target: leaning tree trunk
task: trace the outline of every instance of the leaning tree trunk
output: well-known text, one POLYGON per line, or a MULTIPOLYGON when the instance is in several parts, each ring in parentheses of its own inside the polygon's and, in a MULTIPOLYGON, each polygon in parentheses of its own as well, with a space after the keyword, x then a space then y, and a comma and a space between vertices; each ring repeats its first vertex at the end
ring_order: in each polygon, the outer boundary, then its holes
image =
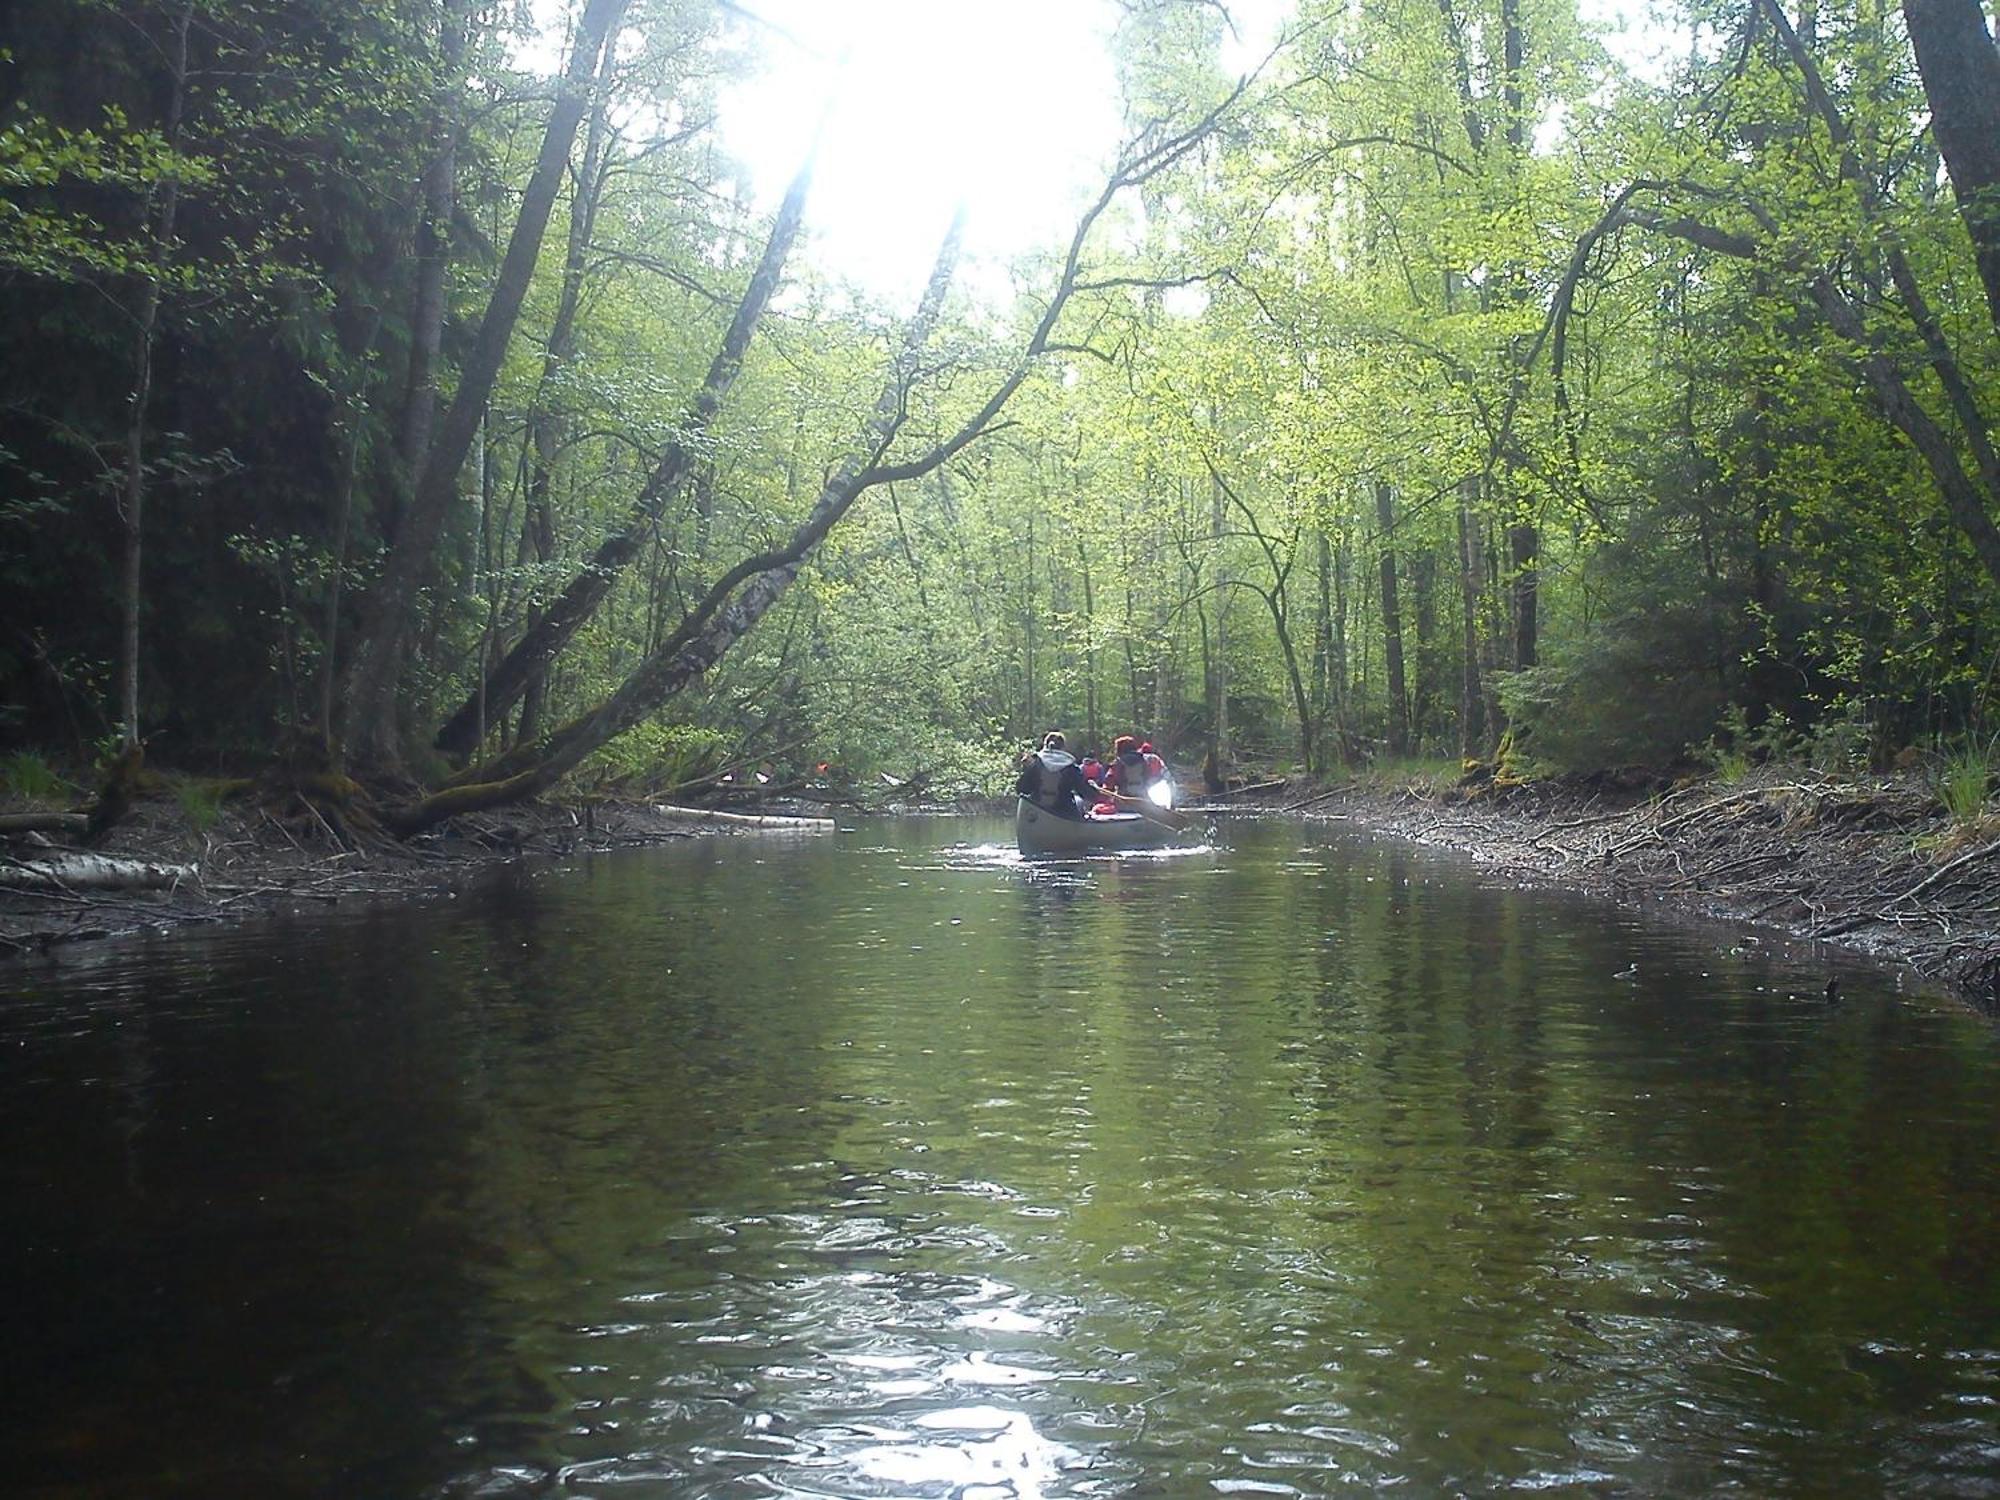
POLYGON ((461 776, 454 787, 387 815, 388 826, 406 836, 455 815, 518 800, 548 788, 599 748, 654 712, 709 669, 787 590, 806 559, 867 489, 933 473, 986 432, 1049 350, 1054 331, 1077 286, 1083 251, 1094 225, 1124 188, 1141 185, 1178 162, 1211 134, 1248 88, 1247 79, 1189 129, 1129 151, 1075 227, 1054 292, 1016 361, 982 404, 951 435, 912 461, 889 464, 884 457, 904 421, 923 346, 941 310, 958 252, 962 215, 956 217, 869 424, 864 450, 841 466, 784 545, 732 565, 674 630, 603 704, 560 729, 539 746, 521 746, 461 776))
MULTIPOLYGON (((525 746, 467 774, 464 782, 390 818, 390 825, 405 836, 458 813, 509 802, 546 790, 604 745, 634 726, 715 664, 784 595, 810 553, 869 486, 907 475, 875 466, 900 427, 924 347, 941 311, 957 263, 963 219, 955 218, 857 451, 824 487, 811 510, 782 549, 743 560, 728 570, 684 621, 605 703, 553 732, 541 746, 525 746)), ((933 449, 934 467, 949 454, 933 449)))
POLYGON ((481 722, 497 718, 515 703, 598 609, 621 573, 643 551, 660 513, 700 459, 705 437, 739 371, 750 342, 776 288, 799 229, 813 170, 809 160, 791 184, 753 275, 703 383, 684 414, 678 437, 670 442, 618 530, 607 537, 562 592, 437 733, 437 748, 463 754, 477 748, 481 722))
POLYGON ((437 544, 457 492, 458 476, 481 423, 523 303, 603 49, 629 0, 589 0, 577 31, 572 51, 475 344, 462 370, 454 400, 436 429, 409 505, 362 620, 347 680, 348 746, 366 761, 389 767, 399 760, 394 702, 405 656, 405 641, 417 592, 432 571, 437 544))
MULTIPOLYGON (((615 48, 606 47, 601 66, 598 95, 590 115, 583 155, 577 171, 558 306, 545 349, 541 377, 528 420, 532 462, 522 523, 520 559, 545 566, 554 558, 553 472, 563 433, 555 408, 555 388, 574 353, 586 263, 607 176, 605 169, 608 88, 616 60, 615 48)), ((531 740, 538 731, 547 673, 536 672, 523 689, 517 737, 531 740)), ((544 611, 531 608, 526 628, 533 630, 544 611)))
POLYGON ((1979 0, 1904 0, 1903 10, 1932 117, 1932 128, 1973 243, 1977 267, 1995 327, 2000 329, 2000 56, 1979 0))

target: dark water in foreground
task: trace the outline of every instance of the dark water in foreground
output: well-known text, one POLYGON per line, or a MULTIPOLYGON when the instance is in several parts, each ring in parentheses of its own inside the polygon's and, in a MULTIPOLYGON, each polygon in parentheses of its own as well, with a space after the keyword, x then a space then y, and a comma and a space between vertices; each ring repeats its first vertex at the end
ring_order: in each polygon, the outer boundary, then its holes
POLYGON ((995 822, 880 825, 822 840, 724 840, 519 874, 453 902, 98 950, 52 971, 0 970, 0 1271, 6 1289, 0 1487, 13 1494, 152 1496, 1000 1496, 1553 1492, 1670 1495, 2000 1494, 2000 1040, 1992 1023, 1857 970, 1829 1008, 1822 960, 1772 953, 1728 931, 1655 928, 1557 895, 1494 890, 1466 866, 1287 826, 1234 824, 1214 851, 1022 869, 995 822))

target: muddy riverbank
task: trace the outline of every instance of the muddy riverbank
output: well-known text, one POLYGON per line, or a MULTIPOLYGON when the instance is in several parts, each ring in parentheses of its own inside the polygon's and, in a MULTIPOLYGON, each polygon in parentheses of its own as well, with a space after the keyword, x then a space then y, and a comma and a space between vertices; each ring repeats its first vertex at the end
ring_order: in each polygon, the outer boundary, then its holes
POLYGON ((1505 786, 1477 784, 1441 792, 1422 786, 1286 784, 1211 803, 1219 812, 1280 811, 1315 820, 1340 820, 1427 846, 1453 849, 1522 881, 1553 883, 1647 909, 1751 923, 1796 938, 1832 943, 1914 971, 1992 1010, 2000 1010, 2000 817, 1965 823, 1952 819, 1922 777, 1841 778, 1774 766, 1731 784, 1712 779, 1678 783, 1642 774, 1575 777, 1505 786))
MULTIPOLYGON (((71 943, 122 934, 230 922, 264 914, 346 901, 427 898, 448 894, 500 863, 670 842, 696 836, 747 831, 745 825, 687 821, 641 801, 527 805, 498 814, 459 818, 430 835, 406 842, 351 836, 319 820, 301 798, 289 813, 247 803, 226 804, 199 828, 171 796, 143 799, 89 854, 152 867, 156 879, 147 885, 100 888, 62 874, 31 887, 0 888, 0 961, 55 955, 71 943)), ((77 840, 56 832, 0 838, 0 876, 40 867, 70 868, 77 840)))

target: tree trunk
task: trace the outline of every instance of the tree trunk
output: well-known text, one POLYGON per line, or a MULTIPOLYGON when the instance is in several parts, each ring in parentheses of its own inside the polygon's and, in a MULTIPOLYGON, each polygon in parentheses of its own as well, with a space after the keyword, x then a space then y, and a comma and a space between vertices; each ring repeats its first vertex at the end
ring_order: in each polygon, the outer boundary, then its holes
POLYGON ((1433 551, 1421 548, 1409 564, 1416 638, 1416 673, 1412 696, 1411 737, 1414 750, 1421 755, 1426 742, 1434 743, 1438 705, 1441 697, 1439 680, 1440 654, 1437 638, 1437 560, 1433 551))
POLYGON ((1025 721, 1029 731, 1040 733, 1036 667, 1036 610, 1034 602, 1035 537, 1035 513, 1031 509, 1027 517, 1025 542, 1024 595, 1019 608, 1023 627, 1024 649, 1024 687, 1025 721))
POLYGON ((1230 579, 1223 547, 1226 520, 1223 491, 1219 479, 1211 475, 1210 532, 1216 555, 1214 591, 1216 603, 1209 691, 1210 737, 1207 761, 1210 782, 1226 785, 1227 767, 1230 753, 1228 711, 1228 678, 1226 616, 1230 579))
MULTIPOLYGON (((791 184, 754 273, 702 385, 685 412, 679 436, 669 443, 619 529, 607 537, 549 608, 485 678, 483 690, 489 714, 502 713, 521 697, 529 682, 542 674, 609 594, 619 574, 639 555, 659 515, 700 458, 703 441, 741 367, 747 348, 775 290, 800 226, 812 171, 810 160, 791 184)), ((477 747, 477 689, 437 733, 437 748, 462 755, 477 747)))
POLYGON ((1538 531, 1532 524, 1516 524, 1508 528, 1513 606, 1514 641, 1513 664, 1516 670, 1530 669, 1538 665, 1538 531))
POLYGON ((1125 720, 1129 722, 1136 719, 1139 705, 1139 674, 1133 632, 1128 623, 1136 618, 1137 603, 1128 556, 1126 577, 1124 619, 1128 625, 1120 634, 1125 665, 1126 707, 1125 720))
POLYGON ((1964 534, 1990 580, 2000 585, 2000 533, 1986 506, 1998 497, 1984 493, 1966 472, 1954 444, 1914 396, 1893 360, 1873 346, 1857 311, 1830 279, 1822 274, 1811 285, 1812 296, 1835 330, 1857 347, 1856 362, 1881 413, 1910 440, 1930 470, 1948 514, 1964 534))
MULTIPOLYGON (((121 622, 118 670, 121 746, 128 752, 139 744, 139 688, 144 510, 147 496, 146 448, 162 282, 173 241, 178 203, 178 179, 172 168, 158 187, 157 222, 151 193, 144 209, 151 235, 149 262, 134 319, 134 379, 128 406, 125 463, 121 500, 123 529, 120 577, 121 622)), ((182 140, 193 2, 186 0, 175 17, 169 57, 171 72, 165 135, 170 152, 178 153, 182 140)))
POLYGON ((1351 544, 1345 527, 1333 559, 1333 608, 1330 647, 1331 656, 1329 674, 1343 761, 1353 764, 1359 752, 1354 741, 1351 706, 1353 698, 1350 676, 1347 623, 1349 601, 1348 581, 1351 564, 1351 544))
POLYGON ((361 371, 344 402, 344 456, 340 485, 335 498, 330 570, 322 619, 322 659, 318 667, 319 689, 317 720, 322 747, 330 756, 333 752, 335 697, 342 602, 351 541, 353 511, 367 420, 368 395, 374 372, 373 353, 383 320, 383 309, 378 305, 374 310, 360 348, 361 371))
POLYGON ((1312 691, 1313 711, 1322 728, 1328 723, 1332 698, 1329 677, 1331 654, 1331 541, 1322 527, 1316 534, 1315 609, 1313 625, 1312 691))
POLYGON ((1979 0, 1904 0, 1903 10, 1932 117, 1932 129, 1973 244, 1977 266, 1995 328, 2000 329, 2000 56, 1979 0))
MULTIPOLYGON (((615 48, 605 47, 600 69, 597 94, 590 113, 582 158, 577 169, 558 305, 545 349, 541 377, 528 420, 532 459, 523 516, 520 549, 522 561, 545 566, 554 559, 555 526, 551 496, 553 473, 565 426, 558 414, 553 389, 573 355, 586 261, 606 180, 604 162, 607 131, 607 92, 616 63, 615 48)), ((535 672, 522 691, 518 738, 532 740, 538 730, 544 694, 545 670, 535 672)), ((545 612, 536 605, 529 610, 526 629, 532 632, 545 612)), ((489 723, 505 711, 488 708, 489 723)))
POLYGON ((1309 776, 1316 768, 1314 722, 1311 704, 1291 627, 1287 585, 1296 560, 1301 533, 1295 528, 1284 557, 1250 505, 1228 484, 1219 467, 1204 455, 1213 483, 1241 514, 1243 522, 1263 553, 1272 578, 1268 589, 1245 579, 1242 585, 1259 594, 1266 602, 1286 670, 1287 683, 1292 695, 1302 756, 1301 769, 1309 776))
POLYGON ((0 867, 0 889, 21 890, 68 890, 155 889, 172 887, 197 878, 197 867, 192 864, 172 864, 75 852, 65 852, 34 861, 14 861, 0 867))
POLYGON ((1393 492, 1390 483, 1378 480, 1373 485, 1380 542, 1380 579, 1388 702, 1388 746, 1391 757, 1402 758, 1409 754, 1408 704, 1395 552, 1392 540, 1394 533, 1393 492))
POLYGON ((1485 735, 1484 702, 1480 669, 1480 629, 1479 620, 1484 568, 1481 552, 1479 526, 1475 513, 1479 484, 1478 476, 1468 476, 1459 482, 1457 516, 1463 619, 1463 663, 1460 710, 1460 746, 1463 759, 1478 759, 1483 751, 1485 735))
POLYGON ((395 694, 403 668, 406 636, 415 595, 432 569, 437 543, 457 492, 458 476, 485 411, 528 287, 601 53, 628 0, 588 0, 568 63, 472 353, 461 373, 457 392, 434 436, 408 508, 362 621, 347 681, 348 745, 366 761, 392 767, 401 759, 395 720, 395 694))
POLYGON ((1099 661, 1095 625, 1093 583, 1089 554, 1089 542, 1081 530, 1075 536, 1077 559, 1083 592, 1086 684, 1086 713, 1085 746, 1094 752, 1100 745, 1098 682, 1099 661))
POLYGON ((1486 616, 1481 635, 1481 662, 1486 754, 1496 753, 1506 731, 1506 719, 1497 688, 1503 668, 1503 650, 1511 635, 1507 614, 1508 598, 1501 586, 1500 565, 1502 551, 1496 531, 1489 525, 1484 534, 1481 555, 1486 567, 1483 600, 1486 616))
POLYGON ((1315 726, 1308 693, 1280 595, 1275 591, 1268 596, 1297 716, 1302 760, 1301 769, 1307 775, 1312 775, 1318 768, 1315 741, 1315 726))
POLYGON ((436 409, 436 369, 447 305, 446 289, 451 225, 454 215, 462 79, 461 70, 470 0, 446 0, 441 13, 438 55, 438 93, 433 112, 434 145, 420 185, 421 204, 415 238, 415 270, 408 359, 396 447, 399 469, 384 508, 380 526, 385 540, 394 540, 407 490, 421 470, 429 447, 436 409))

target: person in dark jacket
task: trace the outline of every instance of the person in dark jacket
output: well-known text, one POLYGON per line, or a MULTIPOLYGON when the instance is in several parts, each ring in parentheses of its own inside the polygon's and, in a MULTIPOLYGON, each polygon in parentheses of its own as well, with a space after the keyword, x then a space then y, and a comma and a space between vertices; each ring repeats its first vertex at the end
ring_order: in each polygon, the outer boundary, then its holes
POLYGON ((1101 790, 1083 778, 1080 764, 1066 751, 1064 735, 1059 731, 1049 731, 1040 749, 1024 758, 1016 786, 1019 795, 1058 817, 1081 820, 1086 799, 1092 799, 1101 790))

